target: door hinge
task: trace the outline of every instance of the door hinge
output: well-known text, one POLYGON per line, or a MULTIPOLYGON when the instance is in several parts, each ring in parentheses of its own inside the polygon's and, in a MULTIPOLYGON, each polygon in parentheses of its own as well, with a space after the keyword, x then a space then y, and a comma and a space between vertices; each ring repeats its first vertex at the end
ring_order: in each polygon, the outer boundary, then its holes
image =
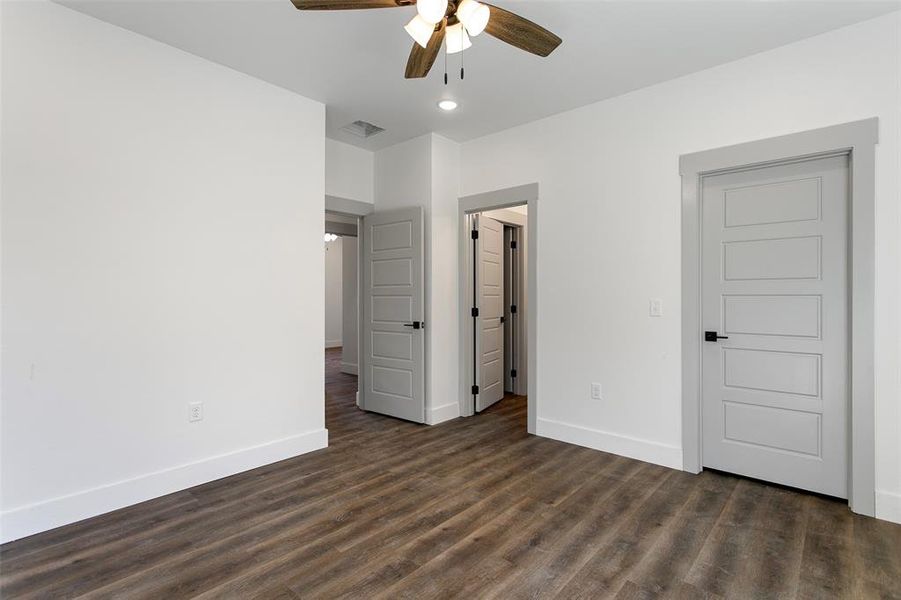
POLYGON ((479 393, 479 386, 477 385, 473 385, 471 389, 472 395, 478 395, 479 393))
POLYGON ((479 311, 478 307, 475 307, 471 308, 471 316, 474 317, 478 317, 479 315, 479 311))
POLYGON ((510 310, 511 314, 516 314, 517 312, 517 306, 515 305, 511 305, 510 310))
POLYGON ((479 234, 478 230, 472 230, 471 233, 471 239, 476 240, 479 238, 479 234))
POLYGON ((510 248, 514 250, 517 248, 517 242, 516 240, 512 240, 510 243, 510 248))
POLYGON ((510 372, 511 379, 512 378, 516 378, 517 376, 517 371, 516 369, 512 369, 510 372))

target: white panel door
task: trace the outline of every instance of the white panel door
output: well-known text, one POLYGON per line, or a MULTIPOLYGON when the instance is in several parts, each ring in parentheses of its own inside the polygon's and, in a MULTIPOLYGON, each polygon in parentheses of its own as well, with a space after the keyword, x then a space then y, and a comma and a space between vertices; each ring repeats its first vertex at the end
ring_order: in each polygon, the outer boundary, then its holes
POLYGON ((424 309, 423 210, 418 207, 371 214, 364 218, 360 240, 363 245, 363 285, 361 299, 363 308, 361 374, 360 390, 362 407, 367 410, 422 423, 425 417, 424 358, 424 309))
POLYGON ((847 498, 847 418, 849 403, 847 256, 848 164, 846 155, 705 177, 702 188, 702 276, 703 374, 702 393, 703 465, 709 467, 839 497, 847 498))
POLYGON ((502 399, 504 395, 504 329, 502 323, 504 312, 504 270, 503 251, 504 227, 499 221, 478 214, 476 224, 479 234, 477 242, 478 270, 477 282, 479 309, 478 327, 479 339, 476 345, 479 357, 479 393, 476 398, 476 410, 481 411, 502 399))

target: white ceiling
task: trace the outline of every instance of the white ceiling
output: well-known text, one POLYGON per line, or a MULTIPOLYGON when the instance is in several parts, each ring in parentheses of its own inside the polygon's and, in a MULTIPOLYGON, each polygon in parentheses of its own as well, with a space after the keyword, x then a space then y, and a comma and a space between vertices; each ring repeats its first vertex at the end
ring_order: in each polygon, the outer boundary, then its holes
POLYGON ((459 54, 448 58, 450 85, 443 86, 443 54, 427 79, 404 80, 404 67, 412 42, 402 28, 415 12, 415 7, 335 12, 298 12, 288 0, 59 0, 68 6, 327 104, 327 136, 373 150, 433 131, 460 142, 753 54, 899 9, 901 0, 690 0, 645 1, 525 0, 492 0, 556 32, 565 41, 550 57, 543 59, 518 50, 484 34, 473 39, 473 47, 465 52, 466 80, 459 81, 459 54), (364 141, 339 128, 359 118, 384 127, 386 131, 364 141), (443 113, 435 104, 442 97, 456 98, 461 107, 453 113, 443 113))

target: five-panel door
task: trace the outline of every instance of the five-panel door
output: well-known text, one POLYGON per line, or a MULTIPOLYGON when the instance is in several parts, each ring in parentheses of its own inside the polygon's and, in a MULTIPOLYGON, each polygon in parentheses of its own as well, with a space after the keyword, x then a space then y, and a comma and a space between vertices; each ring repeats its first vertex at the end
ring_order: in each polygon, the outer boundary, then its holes
POLYGON ((836 156, 704 177, 702 184, 702 325, 710 341, 702 341, 702 459, 705 466, 840 497, 847 497, 848 408, 849 404, 847 257, 848 156, 836 156))
POLYGON ((417 207, 370 214, 364 218, 360 240, 363 245, 363 258, 361 299, 363 316, 361 327, 361 405, 364 409, 421 423, 425 421, 425 372, 424 307, 423 210, 417 207))

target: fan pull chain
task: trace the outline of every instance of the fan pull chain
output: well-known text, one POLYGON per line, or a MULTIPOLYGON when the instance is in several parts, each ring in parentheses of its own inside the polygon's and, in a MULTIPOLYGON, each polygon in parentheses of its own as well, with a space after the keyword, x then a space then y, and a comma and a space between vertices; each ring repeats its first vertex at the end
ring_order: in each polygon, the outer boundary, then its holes
POLYGON ((462 51, 460 52, 461 56, 461 63, 460 76, 461 82, 464 78, 464 59, 463 57, 465 53, 466 52, 462 51))
POLYGON ((447 50, 445 46, 444 67, 444 85, 448 85, 447 63, 447 50))

